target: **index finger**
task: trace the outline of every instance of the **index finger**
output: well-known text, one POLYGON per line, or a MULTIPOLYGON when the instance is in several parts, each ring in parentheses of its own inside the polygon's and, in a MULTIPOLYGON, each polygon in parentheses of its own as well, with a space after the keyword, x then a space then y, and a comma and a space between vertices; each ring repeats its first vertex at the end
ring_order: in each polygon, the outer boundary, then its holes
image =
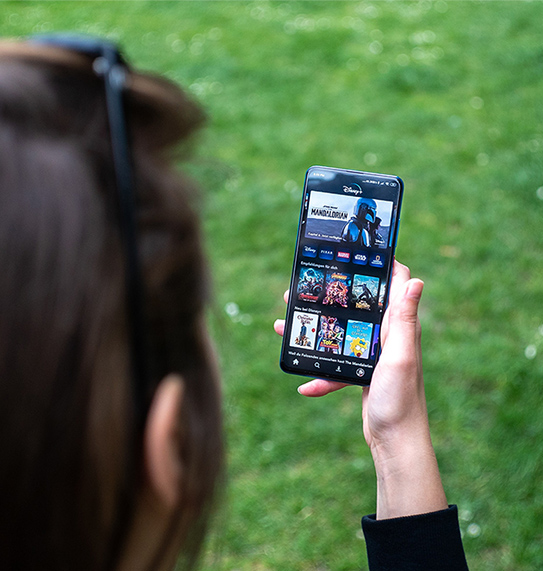
POLYGON ((320 379, 314 379, 298 387, 298 392, 303 395, 309 397, 321 397, 350 385, 345 383, 320 379))

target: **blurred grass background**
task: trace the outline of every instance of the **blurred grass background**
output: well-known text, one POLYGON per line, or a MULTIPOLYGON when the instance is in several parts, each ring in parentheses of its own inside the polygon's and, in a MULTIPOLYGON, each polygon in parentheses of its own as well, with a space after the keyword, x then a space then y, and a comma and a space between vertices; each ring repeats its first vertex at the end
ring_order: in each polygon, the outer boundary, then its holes
POLYGON ((447 1, 396 2, 288 1, 100 2, 49 2, 1 1, 0 32, 4 37, 68 29, 116 38, 137 66, 165 73, 188 88, 205 106, 211 118, 189 168, 205 190, 202 211, 213 272, 216 304, 215 333, 224 373, 229 460, 229 489, 205 558, 203 569, 239 571, 295 570, 342 571, 367 568, 359 517, 375 510, 375 475, 361 432, 359 389, 353 387, 319 400, 306 400, 296 394, 297 379, 279 372, 279 340, 272 331, 272 321, 285 313, 281 297, 289 281, 303 176, 308 166, 318 164, 397 174, 404 179, 406 188, 397 257, 426 282, 422 311, 426 385, 432 433, 449 501, 459 505, 465 546, 471 569, 524 571, 543 568, 543 105, 542 2, 469 2, 447 1))

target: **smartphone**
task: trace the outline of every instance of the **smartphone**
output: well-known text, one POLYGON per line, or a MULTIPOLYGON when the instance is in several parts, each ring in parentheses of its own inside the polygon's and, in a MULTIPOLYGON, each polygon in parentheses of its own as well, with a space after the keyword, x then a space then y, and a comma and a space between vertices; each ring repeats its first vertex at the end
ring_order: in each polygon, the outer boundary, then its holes
POLYGON ((400 217, 403 183, 398 176, 319 166, 312 166, 306 172, 280 362, 283 371, 299 375, 316 377, 360 385, 369 385, 380 353, 380 328, 387 303, 400 217))

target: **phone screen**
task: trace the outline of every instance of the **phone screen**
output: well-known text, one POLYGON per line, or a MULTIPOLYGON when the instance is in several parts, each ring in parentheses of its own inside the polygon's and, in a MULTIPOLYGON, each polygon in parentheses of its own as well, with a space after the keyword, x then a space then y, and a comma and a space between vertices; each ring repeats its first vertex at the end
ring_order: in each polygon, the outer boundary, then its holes
POLYGON ((369 384, 380 352, 380 328, 387 300, 398 227, 403 185, 399 177, 388 175, 315 166, 308 169, 306 175, 281 356, 281 367, 285 372, 363 385, 369 384))

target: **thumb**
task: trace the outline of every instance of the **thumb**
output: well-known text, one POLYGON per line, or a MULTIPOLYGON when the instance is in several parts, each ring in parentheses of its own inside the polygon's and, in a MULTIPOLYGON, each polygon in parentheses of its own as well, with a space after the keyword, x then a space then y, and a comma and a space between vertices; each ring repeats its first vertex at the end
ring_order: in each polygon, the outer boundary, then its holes
POLYGON ((402 289, 392 302, 390 307, 389 324, 390 331, 393 331, 397 329, 405 331, 406 328, 410 329, 418 324, 418 309, 424 285, 423 281, 415 278, 407 281, 402 289))
POLYGON ((424 282, 419 279, 411 279, 406 284, 404 292, 404 299, 401 310, 402 320, 408 323, 416 323, 418 319, 418 308, 424 286, 424 282))
POLYGON ((420 350, 421 328, 418 316, 418 309, 424 284, 420 279, 409 279, 399 291, 389 306, 388 325, 385 337, 382 340, 382 354, 379 364, 383 363, 400 365, 404 370, 412 366, 420 366, 421 360, 420 350))

